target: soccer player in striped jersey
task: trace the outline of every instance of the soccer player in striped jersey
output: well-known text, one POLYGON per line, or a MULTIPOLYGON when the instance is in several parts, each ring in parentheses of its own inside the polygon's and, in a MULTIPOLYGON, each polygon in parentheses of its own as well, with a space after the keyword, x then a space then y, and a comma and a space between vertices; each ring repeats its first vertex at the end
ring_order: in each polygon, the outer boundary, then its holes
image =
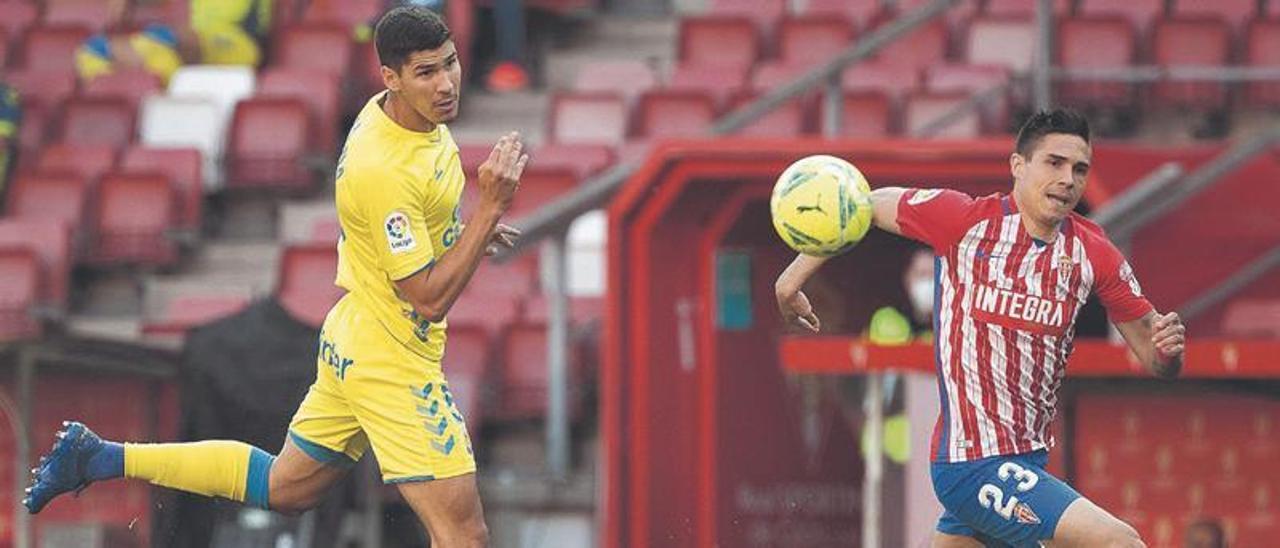
MULTIPOLYGON (((1118 330, 1143 365, 1156 376, 1172 379, 1181 371, 1186 331, 1176 313, 1159 314, 1143 295, 1131 267, 1099 226, 1072 212, 1082 196, 1091 157, 1087 120, 1071 110, 1056 110, 1034 114, 1020 131, 1009 163, 1014 181, 1012 193, 974 198, 954 190, 880 187, 871 193, 875 227, 931 245, 935 256, 934 342, 941 411, 933 437, 931 471, 935 492, 945 510, 937 525, 933 547, 1029 546, 1078 547, 1144 547, 1138 532, 1045 471, 1048 450, 1053 444, 1047 429, 1058 407, 1058 392, 1072 345, 1076 315, 1091 293, 1097 294, 1118 330)), ((801 287, 825 260, 801 255, 778 277, 775 288, 780 310, 787 322, 817 332, 821 325, 801 287)))

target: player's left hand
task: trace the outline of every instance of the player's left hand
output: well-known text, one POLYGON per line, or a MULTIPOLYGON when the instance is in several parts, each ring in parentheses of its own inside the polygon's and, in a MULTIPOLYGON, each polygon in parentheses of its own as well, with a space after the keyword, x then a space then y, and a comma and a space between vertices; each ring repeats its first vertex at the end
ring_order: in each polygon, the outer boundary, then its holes
POLYGON ((1181 357, 1185 349, 1185 327, 1176 312, 1172 312, 1162 315, 1157 315, 1152 324, 1152 343, 1161 357, 1167 358, 1181 357))
POLYGON ((504 224, 498 223, 490 237, 490 239, 485 251, 485 256, 490 256, 494 255, 503 249, 512 249, 521 234, 520 230, 504 224))

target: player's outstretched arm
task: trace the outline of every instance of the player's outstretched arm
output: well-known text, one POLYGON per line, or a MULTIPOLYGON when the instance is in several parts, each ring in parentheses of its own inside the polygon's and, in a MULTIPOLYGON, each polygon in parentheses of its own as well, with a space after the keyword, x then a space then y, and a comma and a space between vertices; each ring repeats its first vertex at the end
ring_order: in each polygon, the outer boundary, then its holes
POLYGON ((518 232, 505 227, 500 231, 498 221, 511 205, 521 175, 528 160, 518 135, 513 132, 501 138, 479 170, 478 184, 481 197, 476 210, 469 219, 456 244, 443 254, 433 266, 397 282, 399 290, 422 316, 433 323, 444 319, 452 305, 465 287, 492 242, 502 242, 518 236, 518 232))
POLYGON ((882 187, 873 190, 870 196, 871 200, 874 226, 897 235, 903 235, 898 222, 898 209, 900 201, 904 193, 912 189, 900 187, 882 187))
POLYGON ((1161 315, 1153 311, 1138 319, 1116 324, 1117 328, 1129 346, 1142 364, 1155 375, 1164 378, 1174 378, 1180 373, 1183 363, 1183 356, 1185 349, 1185 328, 1176 312, 1161 315))
MULTIPOLYGON (((802 290, 804 283, 826 262, 826 258, 798 254, 796 258, 784 271, 775 282, 775 294, 780 312, 786 324, 800 327, 815 333, 820 331, 820 320, 813 311, 811 304, 802 290)), ((883 187, 871 191, 872 219, 875 226, 892 233, 900 235, 901 231, 897 222, 897 208, 902 195, 909 189, 897 187, 883 187)))

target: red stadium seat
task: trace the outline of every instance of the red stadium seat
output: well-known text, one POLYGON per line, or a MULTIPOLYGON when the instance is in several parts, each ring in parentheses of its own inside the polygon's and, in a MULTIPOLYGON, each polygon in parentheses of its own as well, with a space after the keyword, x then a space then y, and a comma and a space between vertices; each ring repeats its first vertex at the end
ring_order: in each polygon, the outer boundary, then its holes
POLYGON ((9 1, 0 1, 0 28, 4 29, 10 37, 21 36, 24 30, 33 25, 39 14, 39 5, 34 2, 7 0, 9 1))
POLYGON ((82 145, 59 143, 44 148, 40 153, 40 157, 36 165, 37 170, 48 173, 69 173, 86 180, 95 180, 115 167, 117 155, 117 148, 106 145, 82 145))
MULTIPOLYGON (((447 314, 450 337, 455 329, 476 329, 485 333, 490 340, 496 340, 497 336, 519 317, 521 296, 486 293, 474 290, 469 286, 455 302, 447 314)), ((492 265, 481 265, 481 270, 492 265)), ((445 349, 448 353, 451 341, 445 349)), ((446 368, 448 363, 446 356, 446 368)))
POLYGON ((944 61, 947 55, 948 43, 949 39, 947 25, 942 21, 935 21, 927 24, 892 42, 879 51, 876 58, 884 62, 918 69, 933 65, 944 61))
POLYGON ((1232 338, 1265 338, 1280 339, 1280 299, 1243 299, 1231 303, 1224 314, 1222 322, 1222 335, 1232 338))
POLYGON ((159 78, 151 73, 143 71, 120 71, 98 76, 84 85, 83 95, 87 97, 108 98, 121 98, 126 100, 136 109, 144 98, 150 95, 163 93, 163 87, 159 78))
POLYGON ((1000 65, 1017 72, 1025 72, 1030 69, 1036 41, 1036 28, 1034 22, 1028 18, 1000 17, 977 17, 970 23, 964 45, 964 57, 970 63, 1000 65))
MULTIPOLYGON (((1154 24, 1151 39, 1151 50, 1156 64, 1171 67, 1200 66, 1207 67, 1229 65, 1231 60, 1230 28, 1221 17, 1196 17, 1184 16, 1161 19, 1154 24)), ((1154 99, 1161 104, 1180 107, 1221 108, 1225 106, 1227 96, 1225 87, 1216 82, 1163 81, 1157 83, 1153 90, 1154 99)))
MULTIPOLYGON (((1024 17, 1028 18, 1034 17, 1037 7, 1037 0, 987 0, 982 10, 986 15, 999 16, 1024 17)), ((1070 10, 1071 0, 1054 0, 1053 5, 1055 15, 1062 16, 1070 10)))
POLYGON ((717 111, 714 101, 710 96, 694 92, 684 92, 664 90, 645 93, 639 99, 636 112, 636 123, 634 135, 641 138, 697 137, 706 135, 716 118, 717 111))
POLYGON ((0 342, 9 342, 15 340, 38 337, 40 330, 40 323, 33 317, 32 308, 36 303, 42 275, 38 258, 31 250, 23 248, 0 247, 0 279, 5 280, 0 286, 0 342))
POLYGON ((162 313, 156 317, 150 318, 143 324, 142 331, 145 335, 153 336, 182 335, 191 329, 239 312, 249 304, 250 299, 242 295, 191 295, 175 297, 167 302, 162 313))
POLYGON ((124 9, 113 9, 113 2, 105 2, 101 0, 46 0, 43 20, 46 25, 81 25, 94 30, 102 30, 114 25, 118 22, 123 14, 124 9))
POLYGON ((274 66, 300 70, 318 71, 339 76, 344 81, 352 61, 353 51, 350 28, 331 25, 309 26, 288 28, 276 35, 274 66))
POLYGON ((489 373, 490 359, 489 349, 495 346, 484 330, 471 326, 455 326, 451 320, 448 331, 448 339, 442 363, 446 376, 452 379, 454 375, 462 374, 471 375, 481 379, 487 378, 489 373))
POLYGON ((339 95, 340 83, 336 75, 313 74, 306 71, 286 68, 265 70, 258 78, 257 97, 293 98, 307 106, 310 116, 313 140, 311 151, 327 155, 338 150, 339 95))
POLYGON ((8 67, 9 53, 13 49, 14 41, 10 39, 10 33, 4 27, 0 27, 0 68, 8 67))
POLYGON ((125 151, 120 163, 121 172, 136 173, 158 172, 168 177, 178 195, 178 209, 175 227, 198 233, 201 227, 203 199, 204 192, 200 152, 194 149, 186 148, 161 149, 141 147, 133 147, 125 151))
POLYGON ((1154 20, 1163 15, 1165 0, 1080 0, 1078 11, 1080 15, 1088 17, 1107 17, 1114 16, 1124 18, 1136 29, 1141 33, 1145 31, 1154 20))
POLYGON ((90 259, 97 264, 114 264, 121 263, 165 266, 173 264, 178 257, 176 244, 168 236, 167 231, 175 225, 177 199, 176 194, 167 177, 156 173, 135 175, 115 174, 105 176, 98 188, 98 198, 95 202, 96 243, 90 253, 90 259))
POLYGON ((965 139, 977 137, 980 133, 981 124, 978 115, 972 111, 952 123, 930 135, 925 136, 919 133, 927 126, 959 105, 965 102, 967 94, 940 94, 922 93, 908 97, 904 105, 904 124, 907 135, 912 137, 965 139))
POLYGON ((66 102, 59 133, 64 143, 94 145, 125 146, 133 140, 135 125, 135 109, 124 99, 104 99, 76 98, 66 102))
POLYGON ((500 264, 490 261, 485 261, 477 268, 464 293, 466 296, 486 300, 493 297, 509 297, 521 299, 533 293, 537 283, 536 259, 534 260, 515 260, 500 264))
POLYGON ((490 383, 489 370, 491 339, 483 330, 475 328, 456 327, 451 324, 448 331, 448 340, 442 365, 449 386, 455 397, 455 403, 466 420, 468 428, 472 436, 477 436, 483 420, 484 403, 489 395, 486 391, 490 383))
POLYGON ((89 187, 88 181, 71 174, 54 174, 24 173, 16 176, 12 182, 5 203, 7 214, 12 217, 53 222, 62 222, 72 226, 79 226, 84 216, 89 187))
MULTIPOLYGON (((602 321, 604 314, 604 299, 600 297, 578 296, 570 296, 568 305, 571 323, 577 326, 585 325, 602 321)), ((525 323, 541 324, 549 322, 549 313, 547 300, 544 295, 537 295, 525 301, 521 321, 525 323)))
POLYGON ((298 320, 314 327, 320 327, 328 311, 342 297, 344 290, 335 284, 338 257, 335 246, 311 244, 290 246, 284 249, 280 264, 279 280, 277 284, 276 295, 283 307, 298 320))
POLYGON ((0 247, 24 247, 30 249, 39 257, 44 280, 39 301, 46 306, 60 311, 65 309, 67 305, 72 256, 72 244, 69 227, 62 225, 52 227, 41 219, 18 218, 11 217, 0 219, 0 247))
POLYGON ((861 28, 870 27, 873 21, 882 14, 882 3, 878 0, 808 0, 799 7, 798 13, 810 16, 838 16, 847 17, 854 24, 861 28))
POLYGON ((536 158, 536 165, 546 168, 562 168, 570 170, 580 179, 593 175, 610 166, 615 160, 613 149, 609 146, 599 145, 575 145, 551 143, 539 147, 532 152, 531 158, 536 158))
POLYGON ((132 8, 126 13, 127 22, 124 26, 130 28, 141 28, 151 24, 165 24, 176 27, 189 24, 190 18, 190 2, 133 2, 132 8))
MULTIPOLYGON (((1010 81, 1011 75, 1005 67, 990 65, 938 65, 925 71, 925 91, 936 94, 960 93, 970 96, 985 92, 1010 81)), ((998 95, 979 109, 982 114, 982 125, 986 133, 999 133, 1008 125, 1009 111, 1008 90, 998 95)))
POLYGON ((574 80, 573 89, 578 92, 587 93, 613 93, 630 99, 642 92, 658 87, 659 82, 653 66, 649 62, 638 60, 613 60, 609 61, 595 61, 584 64, 579 70, 574 80))
MULTIPOLYGON (((1245 47, 1245 64, 1254 67, 1280 67, 1280 18, 1253 21, 1248 28, 1245 47)), ((1272 81, 1270 82, 1254 82, 1247 85, 1245 96, 1248 103, 1255 105, 1272 106, 1280 105, 1280 82, 1272 81)))
POLYGON ((738 16, 749 18, 762 30, 772 29, 777 22, 787 10, 787 0, 710 0, 709 12, 715 15, 738 16))
MULTIPOLYGON (((1136 57, 1135 33, 1132 26, 1127 20, 1117 17, 1079 17, 1061 21, 1056 38, 1058 61, 1063 67, 1071 69, 1115 69, 1131 66, 1136 57)), ((1076 101, 1112 107, 1119 107, 1131 104, 1133 97, 1132 86, 1124 83, 1085 81, 1073 81, 1059 84, 1059 92, 1061 100, 1068 103, 1076 101)))
POLYGON ((752 20, 743 17, 723 16, 686 17, 680 21, 679 52, 679 62, 686 65, 697 66, 712 66, 749 67, 760 57, 761 47, 758 31, 752 20))
POLYGON ((506 215, 510 218, 521 218, 562 196, 566 195, 577 187, 579 180, 575 173, 571 170, 563 168, 546 167, 538 164, 532 164, 527 167, 520 181, 520 188, 510 209, 506 215))
POLYGON ((306 7, 302 20, 305 24, 339 25, 351 28, 364 24, 374 24, 383 11, 385 2, 381 0, 313 0, 306 7))
POLYGON ((308 149, 310 135, 309 114, 305 105, 296 99, 254 98, 237 103, 227 139, 227 184, 229 188, 303 189, 311 185, 311 176, 300 161, 308 149))
POLYGON ((22 121, 18 130, 18 146, 20 151, 17 160, 20 168, 30 164, 32 160, 36 158, 40 149, 50 140, 48 131, 52 114, 52 107, 37 103, 23 104, 22 121))
MULTIPOLYGON (((545 414, 548 382, 547 337, 547 326, 543 324, 522 324, 512 325, 504 335, 503 354, 500 362, 502 394, 499 411, 504 418, 511 420, 534 419, 545 414)), ((571 348, 569 359, 569 386, 575 388, 580 377, 580 364, 571 348)), ((577 417, 581 411, 581 394, 571 389, 569 396, 569 412, 571 417, 577 417)))
POLYGON ((824 14, 820 15, 796 16, 783 19, 778 28, 776 41, 778 49, 778 58, 781 63, 813 65, 828 61, 836 55, 850 46, 854 35, 854 26, 844 16, 836 14, 824 14))
POLYGON ((548 120, 548 132, 551 142, 562 144, 616 145, 623 142, 626 134, 628 112, 625 100, 620 95, 596 93, 592 94, 560 93, 552 96, 551 115, 548 120))
POLYGON ((73 72, 50 71, 38 66, 31 68, 6 71, 3 81, 18 90, 22 101, 24 112, 34 104, 43 107, 50 108, 60 104, 74 94, 76 90, 76 78, 73 72))
POLYGON ((747 88, 747 80, 751 67, 745 66, 722 65, 718 66, 698 66, 683 64, 675 67, 666 85, 667 90, 697 92, 709 95, 718 103, 725 101, 732 94, 747 88))
MULTIPOLYGON (((751 137, 795 137, 808 133, 813 110, 815 103, 801 98, 782 105, 748 125, 738 130, 735 134, 740 136, 751 137)), ((765 91, 758 92, 742 92, 734 96, 730 102, 730 111, 742 107, 759 98, 764 96, 765 91)))
MULTIPOLYGON (((1257 16, 1259 3, 1254 0, 1171 0, 1172 13, 1181 16, 1209 16, 1225 18, 1233 27, 1241 28, 1257 16)), ((1272 1, 1270 5, 1275 6, 1276 2, 1272 1)))
POLYGON ((89 30, 81 26, 42 26, 28 28, 24 41, 23 55, 19 66, 28 69, 75 75, 74 52, 90 34, 89 30))
POLYGON ((854 91, 846 91, 843 95, 842 117, 839 135, 848 137, 881 138, 896 132, 894 103, 886 94, 873 91, 858 92, 854 91))
POLYGON ((916 67, 887 61, 869 61, 856 64, 846 69, 842 76, 842 87, 847 92, 876 92, 883 93, 895 99, 916 90, 919 86, 920 74, 916 67))

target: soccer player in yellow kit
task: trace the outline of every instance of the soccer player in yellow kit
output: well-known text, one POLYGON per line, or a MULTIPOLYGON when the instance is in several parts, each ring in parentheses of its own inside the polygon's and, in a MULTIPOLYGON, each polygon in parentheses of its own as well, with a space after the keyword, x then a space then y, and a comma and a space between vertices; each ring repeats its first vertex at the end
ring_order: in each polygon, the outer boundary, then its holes
POLYGON ((328 314, 320 336, 317 378, 292 420, 283 450, 277 457, 240 442, 218 441, 172 444, 119 444, 102 440, 80 423, 66 422, 51 453, 42 459, 23 504, 34 514, 56 496, 104 479, 128 477, 190 492, 226 498, 291 514, 309 509, 371 446, 385 482, 397 485, 430 534, 433 547, 484 546, 488 537, 474 476, 475 466, 469 436, 441 369, 445 346, 446 315, 484 256, 499 246, 511 246, 520 233, 497 222, 511 203, 527 158, 516 133, 502 137, 478 172, 479 204, 463 229, 458 205, 464 182, 457 147, 444 124, 457 116, 461 73, 450 32, 438 16, 423 8, 397 8, 385 14, 376 27, 376 43, 387 90, 370 99, 351 129, 337 170, 336 199, 341 229, 337 282, 349 291, 328 314))

